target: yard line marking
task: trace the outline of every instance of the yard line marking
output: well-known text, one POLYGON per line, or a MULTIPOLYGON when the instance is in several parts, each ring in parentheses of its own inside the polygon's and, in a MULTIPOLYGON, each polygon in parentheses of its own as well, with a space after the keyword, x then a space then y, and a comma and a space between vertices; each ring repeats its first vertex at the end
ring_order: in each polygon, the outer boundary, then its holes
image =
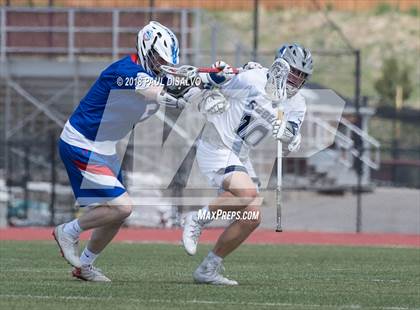
POLYGON ((43 268, 39 268, 29 269, 22 268, 18 269, 0 269, 0 272, 3 273, 62 273, 69 273, 71 272, 67 269, 53 269, 43 268))
MULTIPOLYGON (((319 308, 328 308, 351 309, 361 309, 361 305, 328 305, 306 304, 282 303, 258 302, 238 302, 222 301, 200 300, 195 299, 191 300, 177 300, 155 299, 148 299, 148 300, 137 298, 130 298, 107 296, 60 296, 44 295, 0 294, 0 298, 14 298, 18 299, 22 298, 45 299, 81 300, 98 300, 103 301, 113 299, 123 299, 126 301, 130 301, 138 303, 140 302, 147 303, 147 302, 154 303, 167 303, 174 304, 172 303, 185 304, 203 304, 226 305, 260 306, 277 307, 292 307, 296 306, 300 307, 319 308)), ((371 309, 394 310, 420 310, 420 308, 413 308, 389 306, 381 307, 375 307, 363 307, 363 309, 371 309)))
POLYGON ((395 279, 373 279, 370 281, 375 282, 384 282, 395 283, 399 283, 402 281, 395 279))

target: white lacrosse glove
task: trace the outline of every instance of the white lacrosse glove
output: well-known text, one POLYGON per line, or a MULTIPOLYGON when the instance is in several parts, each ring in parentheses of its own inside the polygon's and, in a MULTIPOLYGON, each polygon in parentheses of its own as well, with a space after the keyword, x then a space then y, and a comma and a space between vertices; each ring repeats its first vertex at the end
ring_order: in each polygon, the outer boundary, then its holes
POLYGON ((226 100, 225 96, 218 90, 217 89, 214 89, 210 90, 205 90, 202 95, 204 97, 198 106, 199 111, 210 114, 220 114, 226 111, 230 107, 230 103, 226 100))
POLYGON ((198 87, 192 87, 181 97, 178 98, 173 95, 169 93, 164 89, 161 90, 157 95, 156 99, 158 104, 163 105, 167 107, 181 109, 185 108, 191 102, 198 96, 201 91, 198 87))
POLYGON ((201 89, 198 87, 192 87, 184 94, 182 98, 188 102, 190 102, 190 103, 201 97, 201 95, 202 89, 201 89))
POLYGON ((295 152, 299 150, 300 149, 301 141, 301 135, 302 134, 298 133, 291 142, 288 146, 288 150, 291 152, 295 152))
POLYGON ((272 134, 275 139, 280 141, 285 144, 285 145, 290 153, 299 149, 301 141, 301 136, 298 132, 298 127, 295 123, 279 120, 277 119, 272 122, 272 134))
POLYGON ((202 89, 201 89, 198 87, 192 87, 180 98, 178 100, 178 105, 181 109, 187 106, 188 105, 195 104, 199 104, 200 101, 201 103, 202 93, 202 89))
POLYGON ((186 107, 188 105, 194 104, 194 103, 199 101, 202 95, 202 91, 200 88, 196 87, 192 87, 181 97, 178 99, 177 104, 177 108, 182 109, 186 107))
POLYGON ((163 89, 161 91, 157 93, 157 95, 156 100, 159 105, 163 105, 167 107, 173 108, 177 108, 181 109, 185 107, 186 103, 186 101, 182 98, 177 98, 167 92, 163 89))
POLYGON ((251 61, 249 62, 244 65, 243 64, 243 69, 246 70, 258 69, 262 69, 263 67, 260 63, 251 61))
POLYGON ((207 81, 203 80, 203 82, 207 82, 214 85, 220 85, 225 83, 233 78, 235 74, 233 68, 228 64, 223 61, 218 61, 212 65, 212 68, 215 68, 221 71, 214 73, 210 73, 206 74, 208 79, 207 81))

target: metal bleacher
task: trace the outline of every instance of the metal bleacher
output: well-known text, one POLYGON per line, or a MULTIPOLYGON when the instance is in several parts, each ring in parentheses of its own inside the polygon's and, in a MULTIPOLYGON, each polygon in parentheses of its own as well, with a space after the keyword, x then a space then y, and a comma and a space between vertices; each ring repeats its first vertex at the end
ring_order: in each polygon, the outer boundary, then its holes
POLYGON ((199 54, 193 51, 199 44, 196 39, 198 11, 186 9, 155 9, 152 16, 150 9, 95 9, 57 8, 23 8, 1 7, 0 12, 0 75, 2 82, 0 97, 5 99, 5 104, 0 105, 2 115, 8 116, 2 119, 6 139, 20 133, 17 129, 29 124, 32 133, 51 129, 46 120, 52 121, 52 125, 61 126, 85 90, 100 71, 109 61, 135 51, 136 34, 140 26, 145 24, 151 16, 172 29, 178 36, 182 52, 181 61, 192 61, 192 55, 199 54), (4 111, 9 101, 8 95, 13 95, 13 101, 8 111, 4 111))
POLYGON ((61 187, 69 182, 56 153, 56 141, 63 125, 72 111, 99 73, 107 64, 123 55, 135 52, 136 36, 138 30, 152 18, 158 20, 172 29, 178 37, 182 53, 181 60, 193 62, 199 46, 198 25, 199 11, 194 9, 155 9, 151 11, 147 8, 131 9, 74 8, 20 7, 0 7, 0 178, 13 193, 14 201, 41 201, 49 203, 56 214, 56 219, 70 211, 68 201, 73 199, 67 187, 61 187), (55 196, 51 196, 51 185, 54 179, 55 196))

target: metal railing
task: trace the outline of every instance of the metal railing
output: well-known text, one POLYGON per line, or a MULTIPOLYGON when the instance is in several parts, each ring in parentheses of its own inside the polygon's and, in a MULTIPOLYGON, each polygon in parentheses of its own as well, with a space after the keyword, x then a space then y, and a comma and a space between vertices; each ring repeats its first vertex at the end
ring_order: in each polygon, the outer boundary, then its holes
POLYGON ((361 138, 365 152, 360 156, 359 151, 355 149, 352 149, 352 153, 355 157, 359 157, 361 161, 371 168, 376 170, 379 169, 380 163, 380 142, 368 134, 352 123, 343 117, 340 122, 346 129, 346 134, 349 138, 352 134, 358 136, 361 138))
POLYGON ((344 132, 341 132, 330 126, 328 122, 317 117, 313 117, 305 120, 313 125, 313 135, 316 144, 322 144, 322 133, 326 132, 335 136, 335 140, 334 141, 338 148, 342 150, 345 154, 343 163, 347 166, 353 163, 353 158, 358 158, 370 168, 377 170, 380 164, 380 142, 344 118, 340 118, 339 124, 344 127, 344 132), (365 151, 361 156, 354 146, 354 136, 357 136, 361 138, 365 151))
POLYGON ((329 136, 333 135, 337 150, 341 151, 342 155, 339 159, 339 162, 345 166, 346 168, 350 168, 352 166, 354 153, 352 152, 354 145, 353 140, 348 136, 339 131, 328 123, 327 121, 320 119, 322 118, 312 116, 307 118, 306 122, 309 122, 312 126, 312 131, 314 143, 316 145, 322 145, 326 142, 321 140, 325 139, 325 134, 329 136))

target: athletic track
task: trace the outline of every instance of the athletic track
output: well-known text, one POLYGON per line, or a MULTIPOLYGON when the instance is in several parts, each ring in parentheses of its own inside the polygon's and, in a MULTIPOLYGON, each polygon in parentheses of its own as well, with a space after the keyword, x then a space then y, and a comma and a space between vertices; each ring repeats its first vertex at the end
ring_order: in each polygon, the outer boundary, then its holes
MULTIPOLYGON (((277 233, 273 231, 260 229, 253 233, 246 242, 249 244, 299 244, 328 245, 363 246, 372 246, 409 247, 420 248, 420 235, 390 234, 362 233, 358 234, 352 233, 307 232, 297 232, 293 231, 287 232, 277 233)), ((169 243, 176 244, 180 243, 181 233, 181 229, 169 229, 123 228, 116 237, 114 241, 121 242, 169 243)), ((0 240, 53 240, 51 234, 53 228, 6 228, 0 230, 0 240)), ((213 243, 221 233, 222 229, 206 229, 200 239, 200 242, 209 243, 213 243)), ((83 233, 81 238, 85 240, 89 237, 89 233, 83 233)))

